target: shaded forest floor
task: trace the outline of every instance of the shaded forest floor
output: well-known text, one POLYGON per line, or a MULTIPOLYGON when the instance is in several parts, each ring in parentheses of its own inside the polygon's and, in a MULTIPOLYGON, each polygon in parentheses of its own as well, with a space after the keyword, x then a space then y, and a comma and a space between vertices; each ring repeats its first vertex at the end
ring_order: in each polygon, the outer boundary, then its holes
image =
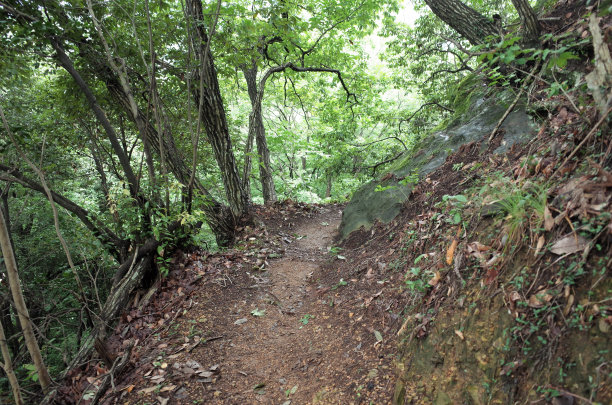
MULTIPOLYGON (((168 277, 161 280, 153 296, 137 296, 106 343, 109 353, 122 354, 133 344, 128 367, 117 377, 99 404, 373 404, 391 403, 395 394, 397 403, 453 403, 474 380, 483 383, 468 393, 476 404, 483 397, 497 397, 497 389, 512 387, 512 399, 531 397, 540 403, 561 388, 555 376, 582 356, 593 356, 593 363, 568 371, 567 382, 577 393, 599 393, 597 399, 610 398, 606 377, 590 388, 583 380, 595 369, 607 366, 611 318, 606 309, 591 302, 609 302, 607 263, 612 225, 603 224, 575 249, 558 245, 572 230, 564 223, 583 212, 594 223, 609 209, 612 174, 602 167, 609 167, 610 139, 603 138, 584 150, 600 149, 597 162, 583 160, 567 165, 562 172, 576 178, 551 181, 552 170, 574 149, 588 129, 561 99, 552 116, 529 143, 512 147, 505 155, 492 154, 502 138, 497 136, 491 144, 467 143, 415 187, 399 216, 388 224, 376 223, 372 229, 356 231, 343 243, 335 241, 343 207, 339 205, 307 205, 289 201, 257 209, 258 227, 243 229, 236 248, 211 255, 203 251, 175 252, 168 277), (485 194, 500 189, 506 197, 545 198, 555 217, 539 211, 527 212, 521 227, 524 237, 516 241, 510 259, 505 259, 504 236, 508 231, 505 215, 485 194), (534 333, 519 326, 513 328, 516 341, 496 351, 503 327, 495 328, 502 313, 508 323, 514 318, 537 321, 545 309, 547 323, 536 332, 549 340, 535 355, 520 354, 534 333), (572 274, 570 282, 559 258, 587 257, 593 256, 583 264, 591 276, 572 274), (546 272, 529 272, 520 286, 516 280, 521 268, 545 265, 546 272), (465 195, 470 197, 459 211, 448 195, 465 195), (453 225, 452 217, 460 211, 465 229, 453 225), (483 371, 497 376, 485 393, 487 378, 483 371), (574 351, 576 341, 583 341, 585 350, 574 351), (545 387, 548 393, 535 393, 536 386, 545 387), (561 310, 573 323, 559 318, 561 310), (475 318, 486 315, 486 322, 475 318)), ((69 375, 58 403, 90 404, 115 355, 108 362, 94 361, 69 375)))
MULTIPOLYGON (((109 404, 385 404, 395 399, 398 403, 511 403, 530 400, 534 403, 578 403, 578 398, 610 403, 611 353, 610 277, 612 240, 612 144, 605 122, 595 133, 596 108, 576 109, 573 100, 581 94, 549 96, 540 82, 529 97, 542 118, 539 132, 526 145, 515 145, 505 154, 492 154, 503 140, 499 133, 490 144, 476 141, 463 146, 417 184, 396 220, 354 232, 343 244, 336 241, 342 205, 307 205, 289 201, 256 209, 257 227, 243 229, 239 243, 231 250, 213 254, 200 250, 175 253, 168 276, 160 281, 152 297, 144 292, 134 299, 106 343, 109 359, 92 361, 68 376, 57 403, 90 405, 116 354, 131 350, 128 365, 98 403, 109 404), (502 315, 507 326, 499 326, 502 315)), ((557 30, 587 28, 585 19, 567 24, 557 30)), ((573 10, 560 9, 559 15, 571 18, 573 10)))
MULTIPOLYGON (((246 230, 236 249, 208 256, 205 252, 176 252, 169 275, 146 305, 137 302, 124 316, 107 343, 110 353, 120 353, 133 342, 131 363, 100 403, 111 404, 178 403, 182 404, 213 403, 233 404, 256 403, 277 404, 330 403, 389 403, 393 393, 395 378, 396 333, 400 323, 402 278, 399 272, 390 277, 384 271, 387 263, 370 258, 358 266, 348 263, 343 250, 333 246, 343 207, 337 205, 313 206, 289 202, 259 209, 260 227, 246 230), (369 266, 364 273, 361 265, 369 266)), ((73 394, 95 390, 107 368, 100 362, 72 376, 73 394)))

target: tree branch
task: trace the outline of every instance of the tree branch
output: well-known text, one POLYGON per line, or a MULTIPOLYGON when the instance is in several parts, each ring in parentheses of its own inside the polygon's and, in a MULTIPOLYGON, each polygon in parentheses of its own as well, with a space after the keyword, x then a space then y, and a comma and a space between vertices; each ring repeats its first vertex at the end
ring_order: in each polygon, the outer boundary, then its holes
POLYGON ((422 105, 406 119, 400 119, 398 126, 398 130, 401 134, 401 126, 403 122, 407 123, 411 121, 412 118, 424 108, 431 105, 435 105, 444 110, 449 112, 454 113, 454 110, 444 106, 437 102, 429 102, 422 105))
POLYGON ((296 72, 321 72, 332 73, 336 74, 343 88, 347 94, 347 102, 349 102, 352 96, 356 104, 358 101, 356 95, 349 90, 345 82, 340 70, 330 68, 322 67, 303 67, 297 66, 291 62, 287 63, 273 67, 267 70, 263 76, 260 81, 260 88, 262 88, 269 77, 275 73, 282 72, 288 69, 290 69, 296 72))
POLYGON ((388 136, 388 137, 380 139, 364 144, 355 144, 347 143, 348 145, 359 148, 363 148, 379 142, 381 142, 390 139, 394 139, 401 143, 405 151, 406 150, 408 149, 405 144, 399 137, 393 136, 388 136))
MULTIPOLYGON (((103 225, 101 221, 94 218, 92 214, 71 200, 51 190, 53 201, 68 211, 76 215, 87 228, 106 246, 111 245, 110 249, 113 256, 120 260, 120 249, 127 244, 127 241, 123 240, 108 228, 103 225)), ((0 180, 15 182, 25 187, 43 194, 45 194, 44 187, 40 184, 21 173, 17 168, 13 168, 0 164, 0 180)))

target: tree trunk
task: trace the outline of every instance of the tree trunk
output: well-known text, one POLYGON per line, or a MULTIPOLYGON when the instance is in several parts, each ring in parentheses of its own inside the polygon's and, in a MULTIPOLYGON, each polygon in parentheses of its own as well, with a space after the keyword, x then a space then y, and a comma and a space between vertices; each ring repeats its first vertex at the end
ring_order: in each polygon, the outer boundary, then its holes
POLYGON ((39 382, 44 393, 48 393, 51 380, 41 354, 34 332, 30 317, 23 296, 18 272, 13 250, 9 239, 5 221, 1 211, 0 212, 0 244, 7 272, 10 288, 24 336, 24 340, 37 371, 39 382))
MULTIPOLYGON (((191 176, 191 169, 187 166, 186 161, 176 146, 172 135, 159 137, 157 131, 153 125, 147 121, 142 111, 138 109, 135 117, 132 112, 129 100, 114 78, 102 76, 111 95, 123 108, 131 119, 138 126, 144 128, 144 135, 156 154, 161 154, 161 147, 165 152, 166 162, 170 171, 178 181, 185 185, 189 184, 191 176), (160 146, 160 138, 164 144, 160 146)), ((224 247, 231 245, 234 237, 236 219, 232 212, 225 206, 216 200, 196 178, 193 183, 197 191, 205 197, 206 201, 201 208, 206 214, 208 224, 215 235, 218 245, 224 247)))
POLYGON ((433 13, 466 39, 473 45, 483 44, 488 36, 498 36, 499 32, 493 21, 482 15, 480 13, 458 0, 425 0, 425 3, 429 6, 433 13))
POLYGON ((227 200, 232 214, 237 222, 242 217, 248 215, 248 207, 249 203, 245 195, 235 160, 225 114, 224 106, 219 87, 216 70, 210 48, 206 46, 209 40, 203 24, 203 14, 201 0, 187 0, 185 9, 186 17, 193 20, 196 33, 193 37, 193 46, 201 64, 196 68, 193 83, 198 83, 203 74, 204 88, 204 94, 200 94, 199 86, 192 85, 191 92, 196 103, 202 102, 200 118, 206 131, 207 137, 220 170, 227 200))
POLYGON ((120 162, 125 175, 128 181, 128 185, 130 190, 130 194, 142 204, 145 202, 137 198, 138 194, 136 191, 137 182, 136 177, 131 167, 128 156, 120 144, 114 129, 110 123, 106 115, 99 105, 95 96, 87 84, 75 68, 71 60, 65 52, 59 41, 55 38, 51 38, 51 43, 56 53, 56 58, 61 66, 71 75, 76 83, 83 93, 96 117, 100 122, 105 130, 112 147, 120 162))
POLYGON ((328 174, 327 177, 327 184, 325 197, 328 198, 332 197, 331 196, 332 186, 332 178, 331 174, 328 174))
POLYGON ((244 76, 246 80, 248 92, 252 107, 252 110, 249 116, 249 137, 255 137, 258 153, 260 178, 264 200, 266 204, 273 203, 277 201, 273 178, 271 169, 270 156, 262 115, 262 104, 265 88, 265 80, 261 81, 258 88, 256 80, 257 76, 257 67, 255 63, 248 69, 243 69, 244 76))
POLYGON ((527 0, 511 0, 519 15, 524 33, 524 42, 528 44, 537 44, 540 36, 540 26, 536 15, 534 11, 527 0))
POLYGON ((254 132, 249 131, 245 146, 244 157, 244 162, 242 179, 243 189, 249 201, 252 201, 251 190, 250 179, 252 167, 252 154, 254 138, 254 132))
POLYGON ((20 387, 12 366, 12 362, 9 349, 7 343, 2 322, 0 322, 0 350, 2 354, 3 360, 1 367, 4 371, 9 381, 10 385, 12 389, 14 399, 16 405, 23 405, 23 400, 21 396, 20 387))
POLYGON ((20 347, 19 339, 12 338, 19 334, 18 326, 13 324, 13 319, 16 319, 16 315, 10 301, 9 295, 4 295, 6 296, 0 298, 0 321, 4 326, 7 339, 11 339, 7 343, 11 352, 15 354, 19 353, 20 347))

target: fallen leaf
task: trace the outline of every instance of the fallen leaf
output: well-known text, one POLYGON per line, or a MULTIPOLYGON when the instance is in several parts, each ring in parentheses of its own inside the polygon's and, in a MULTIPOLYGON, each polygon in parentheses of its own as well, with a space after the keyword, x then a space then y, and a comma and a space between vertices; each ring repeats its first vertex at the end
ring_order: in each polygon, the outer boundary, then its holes
POLYGON ((374 333, 375 337, 378 342, 382 342, 383 338, 381 333, 379 331, 375 330, 374 333))
POLYGON ((429 280, 428 284, 433 287, 434 286, 436 286, 439 282, 441 278, 441 275, 439 271, 436 271, 434 276, 433 278, 429 280))
POLYGON ((499 275, 499 271, 497 268, 493 267, 488 269, 484 280, 486 285, 490 285, 497 277, 499 275))
POLYGON ((533 308, 539 308, 543 307, 549 303, 553 298, 553 297, 548 290, 543 290, 530 296, 528 302, 529 306, 533 308))
POLYGON ((521 298, 520 294, 516 291, 512 291, 510 294, 509 298, 513 303, 521 299, 521 298))
POLYGON ((548 231, 552 230, 555 224, 555 222, 551 213, 548 207, 548 205, 546 205, 544 211, 544 226, 546 231, 548 231))
POLYGON ((251 311, 251 315, 258 317, 263 317, 265 314, 265 310, 261 310, 257 308, 251 311))
POLYGON ((453 262, 454 255, 458 244, 458 240, 454 238, 446 254, 446 261, 447 265, 451 265, 453 262))
POLYGON ((155 385, 155 386, 139 390, 138 392, 142 394, 149 394, 153 392, 159 388, 155 385))
POLYGON ((178 386, 170 384, 172 385, 169 385, 165 386, 160 389, 160 392, 167 392, 172 391, 178 386))
POLYGON ((536 249, 534 253, 534 256, 537 257, 545 243, 545 238, 543 235, 539 237, 537 244, 536 249))
POLYGON ((563 315, 567 317, 569 314, 574 303, 575 299, 574 295, 572 294, 567 298, 567 302, 565 307, 563 311, 563 315))
POLYGON ((599 330, 603 333, 609 333, 611 329, 612 317, 612 316, 608 316, 607 318, 600 318, 600 319, 598 323, 599 330))
POLYGON ((365 277, 367 278, 365 279, 370 279, 374 277, 374 275, 373 268, 369 268, 367 272, 365 277))
POLYGON ((243 324, 247 322, 247 319, 245 318, 241 318, 237 320, 233 323, 236 325, 240 325, 243 324))
POLYGON ((204 378, 208 378, 213 376, 214 374, 213 372, 204 370, 203 371, 199 371, 198 370, 197 375, 204 378))
POLYGON ((552 253, 559 255, 570 254, 578 252, 583 250, 587 247, 587 242, 585 238, 579 235, 572 234, 561 239, 554 243, 550 249, 552 253))
POLYGON ((464 334, 459 330, 455 330, 454 332, 461 340, 465 340, 464 334))
POLYGON ((409 324, 412 319, 412 317, 410 316, 408 316, 400 328, 397 333, 397 336, 399 336, 403 334, 406 331, 409 324))

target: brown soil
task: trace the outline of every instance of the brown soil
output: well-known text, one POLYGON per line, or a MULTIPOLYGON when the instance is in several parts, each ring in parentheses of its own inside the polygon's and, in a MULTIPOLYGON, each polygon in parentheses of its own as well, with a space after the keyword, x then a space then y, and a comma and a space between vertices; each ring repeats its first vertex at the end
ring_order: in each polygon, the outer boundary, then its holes
MULTIPOLYGON (((132 353, 130 370, 115 380, 115 391, 111 388, 101 402, 107 404, 251 404, 331 404, 390 403, 395 382, 393 362, 396 350, 397 311, 401 311, 396 289, 382 270, 387 264, 371 258, 364 263, 344 259, 342 250, 330 252, 341 216, 341 206, 305 206, 289 202, 259 211, 265 227, 247 231, 243 243, 237 249, 208 257, 203 252, 178 254, 171 272, 149 304, 141 309, 131 308, 116 329, 116 334, 107 341, 110 348, 120 353, 130 340, 137 343, 132 353), (351 273, 351 269, 366 270, 359 275, 351 273)), ((87 372, 73 377, 73 386, 81 381, 80 389, 87 388, 85 382, 97 384, 95 374, 104 375, 106 368, 99 363, 87 372)))

